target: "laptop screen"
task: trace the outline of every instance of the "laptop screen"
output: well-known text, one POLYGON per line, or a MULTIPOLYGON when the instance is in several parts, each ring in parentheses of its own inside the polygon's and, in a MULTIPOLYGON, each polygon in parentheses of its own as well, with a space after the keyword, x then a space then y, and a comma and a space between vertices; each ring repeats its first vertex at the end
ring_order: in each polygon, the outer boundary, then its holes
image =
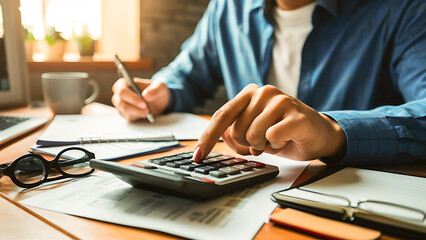
POLYGON ((21 24, 21 18, 19 9, 20 1, 12 1, 0 0, 0 109, 25 106, 29 97, 27 90, 28 86, 28 74, 27 65, 25 57, 24 39, 23 28, 21 24))
POLYGON ((4 36, 4 29, 2 9, 1 4, 0 6, 0 91, 9 91, 10 87, 8 77, 7 67, 6 56, 6 52, 4 36))

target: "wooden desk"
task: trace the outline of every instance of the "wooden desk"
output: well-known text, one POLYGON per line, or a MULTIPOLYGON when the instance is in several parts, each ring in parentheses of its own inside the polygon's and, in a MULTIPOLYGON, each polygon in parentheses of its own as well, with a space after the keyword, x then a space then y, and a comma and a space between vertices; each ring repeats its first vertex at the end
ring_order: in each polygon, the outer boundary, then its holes
MULTIPOLYGON (((176 236, 168 235, 164 233, 148 230, 117 225, 73 216, 41 209, 29 207, 30 209, 54 224, 80 238, 87 239, 176 239, 176 236)), ((11 142, 0 146, 0 164, 11 161, 28 152, 30 146, 35 143, 38 138, 47 127, 48 123, 45 126, 11 142)), ((270 223, 266 223, 260 230, 255 239, 317 239, 310 236, 288 229, 277 227, 270 223)), ((15 186, 8 177, 3 177, 0 181, 0 191, 13 200, 18 201, 48 190, 48 188, 38 188, 31 190, 24 190, 15 186)), ((129 159, 120 161, 125 164, 150 158, 186 151, 192 151, 195 145, 196 141, 187 141, 182 142, 183 148, 176 149, 163 153, 129 159)), ((318 161, 312 161, 311 163, 299 177, 294 184, 296 185, 303 182, 320 172, 326 169, 326 165, 318 161)), ((46 108, 38 109, 23 108, 21 109, 7 111, 5 113, 23 115, 37 115, 52 116, 46 108)), ((90 104, 83 109, 83 114, 91 114, 104 113, 112 110, 110 108, 99 104, 90 104)), ((234 154, 230 148, 225 143, 221 142, 215 146, 214 151, 225 153, 234 154)), ((423 170, 419 170, 418 166, 413 167, 419 172, 423 172, 426 176, 426 166, 422 164, 423 170)), ((383 239, 393 239, 388 237, 383 237, 383 239)), ((54 185, 50 189, 58 186, 54 185)))
POLYGON ((0 215, 4 220, 0 226, 0 239, 22 239, 20 240, 29 239, 78 239, 77 237, 54 224, 20 204, 10 199, 2 193, 0 192, 0 215))

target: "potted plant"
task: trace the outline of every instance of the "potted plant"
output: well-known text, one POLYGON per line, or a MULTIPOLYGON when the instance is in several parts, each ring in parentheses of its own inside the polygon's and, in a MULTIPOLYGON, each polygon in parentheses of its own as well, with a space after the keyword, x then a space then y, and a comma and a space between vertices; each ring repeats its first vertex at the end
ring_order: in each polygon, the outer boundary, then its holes
POLYGON ((25 43, 26 59, 28 60, 32 60, 33 51, 34 45, 36 40, 32 31, 32 27, 24 27, 24 36, 25 40, 24 45, 25 43))
POLYGON ((82 56, 93 56, 95 49, 95 42, 90 33, 88 30, 87 26, 85 26, 84 28, 83 26, 83 31, 81 35, 76 37, 79 48, 80 54, 82 56))
POLYGON ((48 48, 46 54, 45 53, 46 60, 58 60, 62 59, 64 53, 65 45, 65 39, 61 36, 60 32, 56 31, 55 27, 48 27, 46 30, 44 39, 48 46, 48 48))

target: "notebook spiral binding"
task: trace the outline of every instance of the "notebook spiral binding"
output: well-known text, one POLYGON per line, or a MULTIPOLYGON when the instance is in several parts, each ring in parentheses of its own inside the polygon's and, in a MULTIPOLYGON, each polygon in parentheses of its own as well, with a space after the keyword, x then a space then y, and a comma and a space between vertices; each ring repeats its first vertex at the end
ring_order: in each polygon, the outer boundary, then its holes
POLYGON ((159 142, 170 141, 174 141, 177 139, 173 136, 165 136, 161 137, 156 137, 136 138, 125 138, 109 139, 105 139, 97 137, 80 137, 78 141, 81 145, 86 144, 105 143, 109 143, 130 142, 159 142))

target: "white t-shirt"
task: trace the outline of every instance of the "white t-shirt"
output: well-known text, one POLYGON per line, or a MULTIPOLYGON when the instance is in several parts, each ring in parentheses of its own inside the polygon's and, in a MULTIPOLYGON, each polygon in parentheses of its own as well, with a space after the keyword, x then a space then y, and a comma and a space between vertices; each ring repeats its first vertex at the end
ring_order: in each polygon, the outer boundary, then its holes
POLYGON ((283 10, 277 6, 273 10, 272 14, 275 21, 274 28, 274 43, 271 63, 267 78, 267 83, 275 86, 286 93, 296 98, 300 74, 302 51, 307 36, 312 28, 311 18, 316 3, 312 3, 301 8, 289 11, 283 10))

